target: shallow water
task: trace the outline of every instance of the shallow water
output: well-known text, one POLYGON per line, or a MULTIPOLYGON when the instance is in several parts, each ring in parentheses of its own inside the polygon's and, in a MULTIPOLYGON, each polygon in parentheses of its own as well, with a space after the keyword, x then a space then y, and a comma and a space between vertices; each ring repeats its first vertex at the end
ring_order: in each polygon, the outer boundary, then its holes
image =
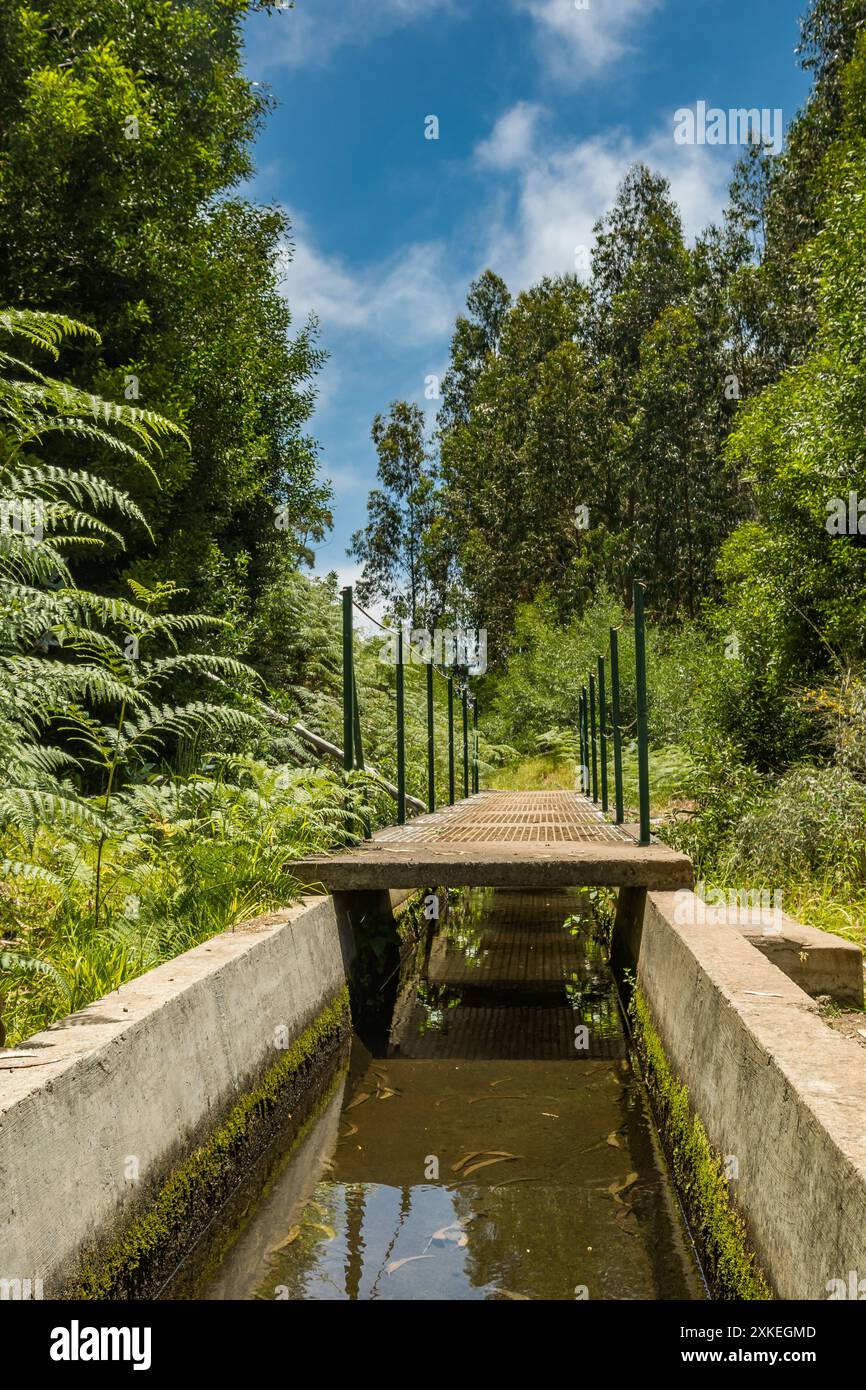
POLYGON ((387 1041, 373 1053, 355 1038, 348 1075, 269 1188, 201 1296, 212 1299, 696 1299, 705 1295, 657 1144, 643 1086, 631 1067, 611 973, 587 918, 566 923, 583 903, 578 892, 533 893, 487 890, 470 893, 432 936, 424 971, 402 983, 387 1041))

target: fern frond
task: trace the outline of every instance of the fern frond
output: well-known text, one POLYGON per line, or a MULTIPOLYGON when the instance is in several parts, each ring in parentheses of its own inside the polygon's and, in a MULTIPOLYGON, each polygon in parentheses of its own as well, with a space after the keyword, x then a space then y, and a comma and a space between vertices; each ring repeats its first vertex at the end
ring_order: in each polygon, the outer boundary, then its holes
POLYGON ((52 887, 62 890, 64 886, 63 879, 40 864, 28 861, 14 861, 7 858, 0 862, 0 875, 3 879, 20 878, 28 882, 40 882, 52 887))
POLYGON ((58 359, 60 346, 65 338, 89 337, 98 344, 102 341, 99 333, 89 325, 59 313, 29 309, 0 308, 0 331, 26 339, 34 345, 46 350, 54 360, 58 359))
POLYGON ((0 792, 0 821, 7 821, 19 826, 38 827, 41 823, 86 826, 101 831, 104 827, 103 819, 90 805, 69 793, 64 794, 40 789, 19 787, 1 787, 0 792))
POLYGON ((27 975, 42 974, 51 978, 54 982, 68 997, 70 993, 67 983, 54 965, 43 959, 13 951, 3 950, 0 954, 0 972, 13 975, 27 975))

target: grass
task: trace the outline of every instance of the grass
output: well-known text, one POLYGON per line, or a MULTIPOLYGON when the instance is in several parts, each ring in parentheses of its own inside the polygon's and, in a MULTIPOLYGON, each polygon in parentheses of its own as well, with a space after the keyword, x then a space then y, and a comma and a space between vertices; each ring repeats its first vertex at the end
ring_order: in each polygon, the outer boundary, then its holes
POLYGON ((500 768, 486 779, 485 789, 516 791, 543 790, 576 790, 578 785, 576 765, 571 760, 559 759, 551 755, 534 755, 500 768))
MULTIPOLYGON (((579 790, 579 777, 577 765, 573 759, 558 757, 552 754, 538 754, 528 756, 499 769, 486 779, 485 787, 496 790, 522 791, 533 790, 579 790)), ((650 750, 651 812, 653 816, 663 816, 672 804, 682 797, 682 789, 687 768, 686 756, 677 746, 650 750)), ((623 795, 626 821, 638 819, 638 776, 636 747, 628 746, 623 751, 623 795)), ((608 758, 609 801, 612 807, 614 796, 613 753, 608 758)))
POLYGON ((707 892, 717 889, 725 891, 746 887, 758 889, 765 886, 771 889, 781 888, 782 911, 802 924, 837 935, 859 946, 866 952, 866 889, 826 879, 784 882, 780 884, 764 885, 757 878, 751 883, 735 882, 730 876, 708 873, 704 877, 696 869, 696 876, 705 883, 707 892))

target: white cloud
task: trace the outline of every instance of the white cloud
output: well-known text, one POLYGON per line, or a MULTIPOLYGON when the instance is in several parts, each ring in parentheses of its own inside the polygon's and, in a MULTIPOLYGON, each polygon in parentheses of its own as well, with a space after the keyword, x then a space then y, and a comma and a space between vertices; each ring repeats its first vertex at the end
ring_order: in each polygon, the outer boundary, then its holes
MULTIPOLYGON (((359 563, 349 563, 329 564, 325 552, 329 547, 321 547, 317 553, 313 573, 316 577, 323 578, 332 572, 336 572, 338 589, 351 585, 355 590, 363 574, 363 566, 359 563)), ((364 608, 374 621, 371 621, 356 609, 354 613, 354 627, 356 632, 367 637, 381 636, 381 629, 377 624, 384 624, 387 617, 387 606, 382 600, 373 600, 364 608)))
POLYGON ((636 30, 665 0, 588 0, 587 8, 578 8, 575 0, 515 0, 517 7, 530 15, 536 25, 540 52, 550 73, 560 81, 575 85, 609 67, 631 51, 636 30))
POLYGON ((525 162, 533 147, 536 127, 540 112, 538 104, 521 101, 504 113, 496 122, 490 136, 476 148, 476 157, 482 165, 501 170, 513 168, 525 162))
POLYGON ((283 256, 282 285, 297 325, 313 312, 324 328, 364 333, 408 348, 439 341, 452 325, 455 299, 460 282, 454 282, 446 269, 446 248, 440 242, 411 243, 389 258, 355 269, 338 257, 328 256, 318 250, 303 220, 292 214, 294 252, 283 256))
POLYGON ((337 49, 349 44, 364 44, 392 30, 453 9, 454 0, 376 0, 376 4, 364 5, 346 0, 297 0, 296 8, 281 6, 272 14, 261 12, 250 17, 247 26, 247 66, 254 75, 275 68, 293 68, 325 64, 337 49))
MULTIPOLYGON (((570 145, 527 144, 510 165, 500 164, 510 188, 497 190, 492 205, 496 210, 486 234, 486 260, 515 291, 538 281, 544 275, 580 270, 580 249, 593 247, 593 226, 614 200, 617 187, 631 163, 641 160, 670 180, 672 195, 680 210, 686 236, 692 238, 718 217, 725 202, 730 173, 730 152, 674 145, 671 126, 640 142, 619 130, 570 145)), ((499 148, 496 132, 519 127, 525 113, 518 111, 516 126, 509 121, 510 112, 498 120, 490 138, 475 151, 483 163, 487 147, 499 148)))

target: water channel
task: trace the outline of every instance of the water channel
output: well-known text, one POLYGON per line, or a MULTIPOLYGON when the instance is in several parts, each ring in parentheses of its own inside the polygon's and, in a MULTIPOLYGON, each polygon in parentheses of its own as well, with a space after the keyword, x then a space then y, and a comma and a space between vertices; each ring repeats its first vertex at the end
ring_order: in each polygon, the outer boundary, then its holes
POLYGON ((348 1065, 289 1156, 276 1159, 263 1193, 238 1222, 237 1236, 194 1296, 210 1299, 339 1299, 447 1300, 702 1299, 706 1295, 657 1139, 646 1093, 632 1059, 605 950, 581 893, 476 890, 465 893, 431 929, 419 962, 401 982, 387 1031, 377 1040, 354 1038, 348 1065))

